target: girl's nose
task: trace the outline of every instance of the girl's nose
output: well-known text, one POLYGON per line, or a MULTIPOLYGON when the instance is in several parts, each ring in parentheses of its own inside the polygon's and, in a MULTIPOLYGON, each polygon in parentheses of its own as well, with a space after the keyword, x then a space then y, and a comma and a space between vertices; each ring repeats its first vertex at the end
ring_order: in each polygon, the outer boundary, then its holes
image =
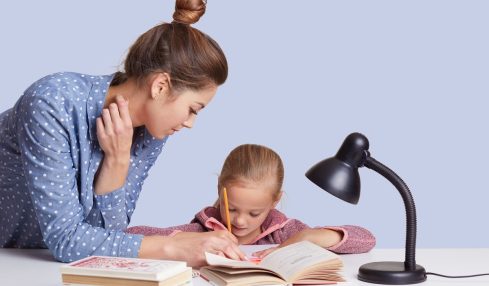
POLYGON ((245 221, 244 216, 240 215, 235 215, 234 217, 233 224, 238 227, 241 227, 245 225, 245 221))

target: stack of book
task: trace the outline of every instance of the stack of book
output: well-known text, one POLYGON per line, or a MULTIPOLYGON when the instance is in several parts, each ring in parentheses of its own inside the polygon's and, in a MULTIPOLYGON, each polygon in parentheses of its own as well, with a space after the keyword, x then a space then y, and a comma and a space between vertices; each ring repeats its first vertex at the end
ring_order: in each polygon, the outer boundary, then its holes
POLYGON ((64 265, 60 269, 62 276, 62 281, 64 285, 105 285, 109 286, 113 285, 156 286, 175 286, 192 285, 192 269, 187 266, 185 262, 175 261, 114 257, 98 256, 92 256, 64 265))

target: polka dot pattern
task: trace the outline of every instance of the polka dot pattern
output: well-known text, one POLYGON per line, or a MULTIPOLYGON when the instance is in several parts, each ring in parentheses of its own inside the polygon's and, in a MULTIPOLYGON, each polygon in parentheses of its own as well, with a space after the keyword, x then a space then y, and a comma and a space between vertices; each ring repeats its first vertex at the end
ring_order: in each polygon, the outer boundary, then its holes
POLYGON ((0 247, 33 248, 49 248, 57 260, 65 262, 73 261, 91 255, 137 257, 143 236, 124 233, 135 207, 143 183, 166 141, 154 139, 143 126, 135 130, 136 139, 131 150, 131 162, 125 186, 101 197, 93 193, 94 177, 103 157, 103 152, 98 144, 95 121, 101 112, 112 75, 94 76, 72 73, 57 73, 41 79, 30 86, 12 108, 0 114, 0 247))

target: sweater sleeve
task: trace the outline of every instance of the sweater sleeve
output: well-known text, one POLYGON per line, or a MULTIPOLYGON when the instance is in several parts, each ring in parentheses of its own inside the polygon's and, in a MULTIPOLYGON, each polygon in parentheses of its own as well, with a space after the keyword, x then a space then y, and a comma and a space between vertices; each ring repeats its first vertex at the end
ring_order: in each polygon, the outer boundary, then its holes
POLYGON ((372 233, 363 227, 350 225, 344 225, 342 226, 334 226, 322 227, 324 228, 342 232, 343 236, 341 241, 335 245, 327 249, 340 254, 354 254, 367 252, 371 250, 376 244, 376 240, 372 233))
POLYGON ((156 235, 167 236, 172 236, 180 232, 205 232, 205 228, 199 223, 191 223, 175 226, 164 228, 155 227, 147 226, 137 226, 131 227, 125 230, 126 233, 131 234, 138 234, 148 236, 156 235))
MULTIPOLYGON (((327 248, 327 249, 339 254, 347 254, 362 253, 370 251, 376 245, 376 240, 372 233, 366 229, 359 226, 347 225, 337 226, 316 227, 316 229, 329 229, 341 232, 343 237, 341 241, 335 245, 327 248)), ((295 234, 305 229, 309 229, 309 226, 297 219, 290 219, 279 229, 272 233, 273 238, 272 243, 282 243, 295 234)))

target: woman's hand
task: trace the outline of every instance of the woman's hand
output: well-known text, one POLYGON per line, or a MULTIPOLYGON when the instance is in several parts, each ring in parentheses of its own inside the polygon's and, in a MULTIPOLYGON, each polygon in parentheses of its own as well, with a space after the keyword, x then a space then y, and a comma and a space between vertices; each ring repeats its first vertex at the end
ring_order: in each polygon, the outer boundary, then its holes
POLYGON ((168 259, 186 261, 189 266, 198 267, 205 265, 206 263, 204 252, 216 254, 237 260, 247 260, 243 252, 239 249, 237 239, 232 234, 225 230, 199 233, 193 232, 181 232, 171 237, 153 236, 145 236, 139 253, 139 257, 144 258, 168 259))
POLYGON ((337 244, 341 241, 343 237, 343 232, 325 228, 323 229, 305 229, 295 234, 278 246, 255 252, 253 255, 257 257, 262 258, 279 248, 298 242, 307 240, 320 246, 326 248, 333 246, 337 244))
POLYGON ((109 193, 123 186, 125 182, 129 167, 130 155, 130 151, 133 138, 133 127, 129 112, 128 103, 121 95, 116 96, 116 102, 109 104, 108 108, 103 108, 101 117, 97 118, 97 137, 101 148, 104 152, 104 157, 102 165, 99 168, 95 184, 95 194, 100 195, 109 193))

